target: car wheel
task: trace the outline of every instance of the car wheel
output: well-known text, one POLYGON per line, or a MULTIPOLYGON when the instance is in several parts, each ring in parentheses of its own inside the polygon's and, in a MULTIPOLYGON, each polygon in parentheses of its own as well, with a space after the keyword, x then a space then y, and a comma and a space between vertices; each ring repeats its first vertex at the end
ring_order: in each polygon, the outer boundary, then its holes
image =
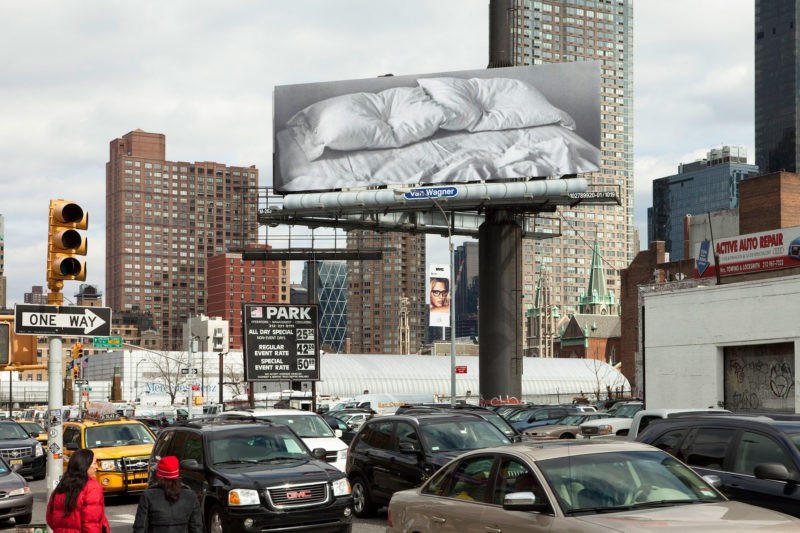
POLYGON ((375 513, 375 506, 372 501, 368 486, 361 477, 355 477, 351 484, 354 513, 358 518, 365 518, 372 517, 375 513))
POLYGON ((15 522, 15 524, 20 525, 26 525, 31 523, 32 519, 32 513, 28 513, 30 514, 19 515, 14 518, 15 522))
POLYGON ((206 524, 206 529, 207 533, 223 533, 223 528, 221 514, 221 510, 218 505, 214 504, 210 508, 207 515, 206 524))

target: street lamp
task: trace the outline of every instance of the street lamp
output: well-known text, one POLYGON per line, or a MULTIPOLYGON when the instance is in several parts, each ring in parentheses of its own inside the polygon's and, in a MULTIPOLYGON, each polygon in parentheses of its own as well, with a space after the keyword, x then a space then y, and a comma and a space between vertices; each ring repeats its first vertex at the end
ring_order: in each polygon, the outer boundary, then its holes
POLYGON ((455 279, 455 263, 454 246, 451 227, 453 222, 452 211, 449 218, 439 203, 435 198, 429 196, 429 198, 442 214, 447 225, 449 248, 450 271, 449 276, 450 300, 449 304, 450 316, 450 337, 451 381, 451 406, 455 406, 456 398, 456 354, 455 327, 456 323, 455 314, 455 301, 456 289, 454 281, 455 279))
POLYGON ((147 360, 141 359, 136 363, 135 371, 135 375, 134 398, 135 402, 139 396, 138 391, 139 393, 139 366, 147 360))
POLYGON ((224 406, 223 381, 223 357, 230 352, 226 351, 224 352, 220 352, 218 356, 219 360, 218 378, 219 384, 219 392, 218 390, 219 404, 223 410, 224 406))

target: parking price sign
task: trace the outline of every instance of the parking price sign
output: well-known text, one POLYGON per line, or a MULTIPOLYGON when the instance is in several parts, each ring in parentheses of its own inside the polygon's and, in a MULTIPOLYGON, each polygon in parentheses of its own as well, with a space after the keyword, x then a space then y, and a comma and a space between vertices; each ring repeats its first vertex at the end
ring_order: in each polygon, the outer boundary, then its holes
POLYGON ((267 305, 243 304, 244 323, 245 379, 251 381, 319 381, 319 360, 318 309, 316 305, 267 305))

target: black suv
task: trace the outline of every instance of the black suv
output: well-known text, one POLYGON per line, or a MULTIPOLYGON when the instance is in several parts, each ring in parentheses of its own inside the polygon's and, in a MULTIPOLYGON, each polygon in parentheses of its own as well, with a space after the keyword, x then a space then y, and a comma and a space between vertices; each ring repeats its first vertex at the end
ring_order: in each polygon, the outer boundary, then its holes
POLYGON ((386 505, 396 491, 417 487, 432 474, 450 460, 468 450, 510 444, 511 440, 492 424, 479 416, 467 413, 425 413, 374 417, 364 422, 348 449, 346 471, 353 490, 353 505, 356 516, 368 517, 374 514, 378 507, 386 505))
POLYGON ((324 531, 351 532, 352 523, 352 498, 349 485, 343 473, 325 461, 325 450, 321 448, 310 451, 300 438, 287 426, 260 421, 197 419, 162 429, 148 462, 152 479, 158 459, 174 454, 180 461, 181 480, 194 490, 200 501, 207 533, 281 531, 324 531))
POLYGON ((477 406, 470 404, 458 403, 452 406, 448 404, 406 404, 399 406, 395 414, 419 414, 441 412, 450 412, 471 413, 485 419, 494 425, 508 437, 513 442, 518 442, 522 440, 523 435, 515 429, 501 416, 492 410, 484 407, 477 406))
POLYGON ((655 420, 635 439, 658 447, 672 454, 702 475, 718 476, 721 483, 717 488, 731 499, 745 502, 800 517, 800 421, 776 420, 763 416, 713 415, 698 415, 655 420))
POLYGON ((45 479, 46 471, 46 459, 42 445, 34 438, 18 423, 12 420, 0 420, 0 454, 12 468, 18 468, 17 473, 22 476, 31 477, 35 480, 45 479))

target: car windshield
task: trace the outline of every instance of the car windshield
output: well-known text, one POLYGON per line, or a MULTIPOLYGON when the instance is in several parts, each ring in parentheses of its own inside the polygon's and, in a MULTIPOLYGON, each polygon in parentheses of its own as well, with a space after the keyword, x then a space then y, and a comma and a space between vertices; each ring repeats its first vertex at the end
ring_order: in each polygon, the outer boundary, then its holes
POLYGON ((292 460, 306 460, 310 458, 307 447, 292 432, 282 428, 265 429, 261 428, 259 432, 225 432, 215 437, 209 444, 209 451, 212 464, 235 464, 262 463, 292 460))
POLYGON ((33 422, 20 422, 20 425, 29 433, 34 433, 44 434, 45 430, 38 424, 33 422))
POLYGON ((316 415, 269 415, 260 418, 289 426, 298 435, 302 438, 318 438, 335 437, 329 425, 327 425, 321 417, 316 415))
POLYGON ((511 440, 493 425, 485 420, 477 418, 473 420, 460 419, 456 420, 433 420, 421 425, 421 432, 431 451, 436 452, 443 452, 457 450, 468 450, 509 444, 511 440))
POLYGON ((598 512, 642 507, 724 501, 722 497, 696 473, 666 453, 655 450, 581 454, 539 461, 537 464, 555 493, 565 513, 598 512))
POLYGON ((488 411, 486 412, 482 412, 479 416, 486 419, 501 431, 507 436, 511 437, 517 434, 515 430, 505 419, 493 412, 488 411))
MULTIPOLYGON (((564 417, 557 421, 557 425, 579 425, 589 418, 586 414, 572 414, 564 417)), ((595 416, 591 418, 596 418, 595 416)))
POLYGON ((30 437, 23 427, 17 423, 4 423, 0 425, 0 440, 25 439, 30 438, 30 437))
POLYGON ((509 422, 516 422, 520 421, 525 420, 533 413, 534 409, 525 409, 514 412, 507 418, 509 422))
POLYGON ((642 409, 642 404, 624 404, 618 409, 616 411, 613 416, 621 418, 632 418, 636 413, 642 409))
POLYGON ((86 447, 91 449, 95 448, 134 445, 144 445, 153 444, 155 440, 152 434, 145 425, 137 423, 138 424, 121 424, 101 425, 89 427, 85 430, 86 447))

